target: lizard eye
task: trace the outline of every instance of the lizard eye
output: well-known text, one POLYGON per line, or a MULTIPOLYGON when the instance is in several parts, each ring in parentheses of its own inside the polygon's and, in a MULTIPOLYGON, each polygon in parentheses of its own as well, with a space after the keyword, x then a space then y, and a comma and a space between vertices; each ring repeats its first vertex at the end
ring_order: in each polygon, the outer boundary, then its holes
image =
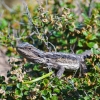
POLYGON ((28 47, 29 50, 31 50, 31 47, 28 47))

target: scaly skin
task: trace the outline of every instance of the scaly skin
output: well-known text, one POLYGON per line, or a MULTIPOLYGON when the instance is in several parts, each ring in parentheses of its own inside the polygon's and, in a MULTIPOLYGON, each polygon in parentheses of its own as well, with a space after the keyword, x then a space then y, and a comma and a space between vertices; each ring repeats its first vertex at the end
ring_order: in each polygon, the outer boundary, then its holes
POLYGON ((53 69, 58 69, 57 76, 58 77, 60 78, 64 72, 65 68, 66 69, 70 71, 79 69, 80 67, 84 69, 83 70, 87 71, 85 70, 87 70, 85 63, 85 58, 91 55, 92 54, 91 50, 87 50, 87 51, 79 55, 67 53, 55 52, 45 52, 41 50, 38 49, 32 45, 26 42, 19 44, 16 48, 19 54, 21 55, 29 61, 34 63, 38 63, 46 65, 49 68, 47 69, 55 68, 53 69))

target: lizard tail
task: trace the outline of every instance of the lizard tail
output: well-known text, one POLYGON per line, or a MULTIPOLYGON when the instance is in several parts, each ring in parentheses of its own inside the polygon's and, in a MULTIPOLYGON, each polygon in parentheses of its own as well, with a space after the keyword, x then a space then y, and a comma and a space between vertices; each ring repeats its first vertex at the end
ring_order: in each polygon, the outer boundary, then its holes
POLYGON ((87 50, 80 55, 83 56, 84 59, 89 57, 93 54, 91 50, 87 50))

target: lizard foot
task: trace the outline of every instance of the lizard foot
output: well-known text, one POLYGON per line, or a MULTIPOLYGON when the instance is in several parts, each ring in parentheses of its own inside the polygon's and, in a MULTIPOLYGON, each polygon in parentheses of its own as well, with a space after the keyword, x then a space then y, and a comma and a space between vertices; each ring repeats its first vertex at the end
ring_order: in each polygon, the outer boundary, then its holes
POLYGON ((64 72, 65 68, 61 66, 56 75, 58 78, 61 78, 64 72))

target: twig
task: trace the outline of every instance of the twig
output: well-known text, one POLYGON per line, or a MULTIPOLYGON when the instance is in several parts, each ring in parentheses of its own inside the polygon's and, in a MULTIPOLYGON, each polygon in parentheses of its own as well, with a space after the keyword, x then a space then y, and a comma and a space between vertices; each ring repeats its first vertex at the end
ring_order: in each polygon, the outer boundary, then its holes
POLYGON ((90 0, 90 3, 88 9, 88 16, 91 17, 91 14, 94 7, 93 6, 94 0, 90 0))
POLYGON ((24 6, 24 7, 26 11, 26 13, 28 17, 30 24, 32 27, 34 25, 32 19, 31 15, 28 9, 28 7, 24 0, 22 1, 24 6))
MULTIPOLYGON (((33 80, 29 81, 22 82, 22 84, 32 84, 33 83, 41 80, 52 75, 53 73, 54 72, 49 72, 49 73, 40 77, 33 80)), ((18 83, 13 83, 15 84, 9 84, 6 86, 13 86, 17 84, 18 83)), ((3 85, 1 84, 0 84, 1 87, 3 85)))
POLYGON ((38 81, 50 76, 51 74, 52 76, 53 72, 49 72, 49 73, 40 77, 30 81, 22 82, 22 84, 31 84, 38 81))
POLYGON ((51 42, 47 42, 54 48, 55 52, 57 52, 55 47, 51 42))
POLYGON ((78 96, 78 97, 82 97, 81 96, 78 91, 78 89, 74 86, 74 82, 72 80, 68 80, 68 81, 72 86, 74 89, 74 91, 75 89, 78 96))
POLYGON ((10 12, 13 12, 13 10, 5 4, 4 0, 1 0, 1 4, 10 12))
MULTIPOLYGON (((22 0, 23 4, 26 11, 26 14, 29 20, 29 23, 30 23, 31 31, 32 31, 32 33, 29 36, 24 37, 26 39, 26 38, 31 38, 33 40, 32 37, 34 34, 40 34, 39 30, 38 30, 38 27, 36 25, 34 25, 30 12, 29 11, 28 7, 25 1, 24 0, 22 0), (34 32, 33 32, 34 29, 34 32)), ((43 42, 48 46, 49 43, 54 49, 56 53, 56 49, 55 46, 51 42, 48 42, 47 38, 46 41, 44 39, 40 39, 43 40, 43 42), (47 41, 47 42, 46 41, 47 41)), ((38 3, 41 8, 41 3, 37 0, 38 3)), ((23 37, 20 37, 20 38, 16 38, 18 40, 20 40, 23 37)), ((46 4, 47 4, 47 0, 46 0, 46 4)), ((48 48, 48 47, 47 48, 48 48)))

